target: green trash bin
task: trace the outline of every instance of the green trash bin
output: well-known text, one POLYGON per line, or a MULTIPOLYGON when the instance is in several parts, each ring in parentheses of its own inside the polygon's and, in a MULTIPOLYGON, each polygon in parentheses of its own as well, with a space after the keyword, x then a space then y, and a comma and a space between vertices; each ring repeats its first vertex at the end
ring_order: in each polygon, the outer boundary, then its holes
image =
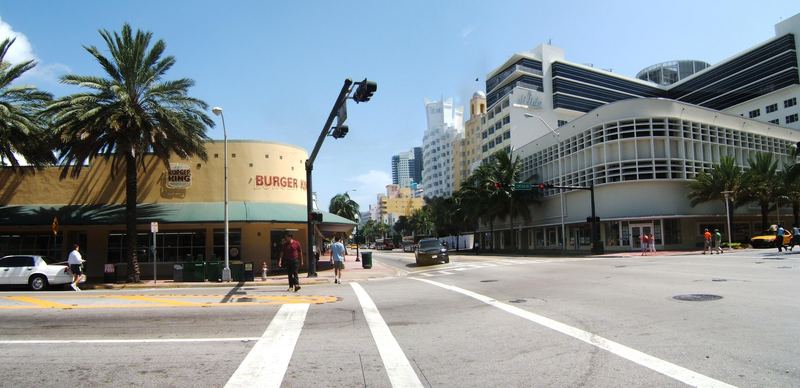
POLYGON ((362 268, 369 269, 372 267, 372 252, 363 252, 361 253, 362 259, 362 268))
POLYGON ((205 267, 203 262, 191 262, 183 264, 183 282, 205 282, 205 267))
POLYGON ((224 266, 224 263, 217 261, 212 262, 205 262, 205 274, 206 278, 210 281, 222 281, 222 270, 224 266))
POLYGON ((240 262, 229 262, 231 273, 231 280, 238 282, 245 281, 245 277, 244 264, 240 262))

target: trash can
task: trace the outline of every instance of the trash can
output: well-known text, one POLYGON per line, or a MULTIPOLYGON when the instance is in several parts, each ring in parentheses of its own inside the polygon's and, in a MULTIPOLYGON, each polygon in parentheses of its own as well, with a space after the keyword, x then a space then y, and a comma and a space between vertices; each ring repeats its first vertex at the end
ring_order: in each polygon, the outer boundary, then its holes
POLYGON ((210 281, 222 281, 222 273, 223 263, 216 261, 214 262, 205 262, 205 274, 206 278, 210 281))
POLYGON ((203 262, 192 262, 190 263, 185 263, 183 270, 183 282, 205 282, 205 268, 203 262))
POLYGON ((361 253, 362 257, 362 268, 369 269, 372 267, 372 252, 363 252, 361 253))
POLYGON ((229 262, 229 266, 231 273, 231 280, 238 282, 245 281, 245 276, 244 265, 240 262, 229 262))
POLYGON ((244 265, 244 280, 247 281, 254 281, 254 263, 252 262, 245 262, 244 265))
POLYGON ((173 267, 173 281, 176 282, 183 282, 184 275, 183 274, 184 264, 182 263, 176 263, 173 267))
POLYGON ((113 283, 116 281, 115 266, 114 264, 105 264, 104 267, 104 283, 113 283))

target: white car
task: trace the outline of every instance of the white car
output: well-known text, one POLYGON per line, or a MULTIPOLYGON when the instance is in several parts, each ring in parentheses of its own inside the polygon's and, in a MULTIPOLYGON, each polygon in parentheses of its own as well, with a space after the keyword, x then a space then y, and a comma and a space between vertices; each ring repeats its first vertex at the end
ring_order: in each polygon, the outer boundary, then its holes
POLYGON ((73 276, 67 265, 48 264, 52 259, 36 255, 13 255, 0 258, 0 286, 17 285, 28 285, 33 291, 39 291, 44 289, 51 285, 62 285, 71 283, 73 280, 73 276))

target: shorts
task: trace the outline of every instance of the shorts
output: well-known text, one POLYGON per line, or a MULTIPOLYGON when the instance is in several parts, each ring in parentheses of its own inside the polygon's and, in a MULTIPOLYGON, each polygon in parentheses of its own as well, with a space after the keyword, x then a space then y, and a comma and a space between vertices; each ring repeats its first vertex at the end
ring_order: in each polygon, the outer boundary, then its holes
POLYGON ((339 270, 345 269, 345 266, 343 261, 334 261, 334 268, 337 269, 341 269, 339 270))
POLYGON ((82 275, 82 269, 80 264, 70 264, 69 267, 72 274, 77 275, 82 275))

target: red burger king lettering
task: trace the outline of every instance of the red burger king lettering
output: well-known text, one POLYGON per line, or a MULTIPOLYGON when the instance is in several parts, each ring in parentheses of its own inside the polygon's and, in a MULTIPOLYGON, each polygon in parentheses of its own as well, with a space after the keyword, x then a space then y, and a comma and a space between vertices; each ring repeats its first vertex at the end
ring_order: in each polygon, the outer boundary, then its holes
POLYGON ((306 182, 303 180, 299 180, 295 178, 284 176, 277 176, 255 175, 255 185, 257 189, 300 189, 304 191, 306 190, 306 182))

